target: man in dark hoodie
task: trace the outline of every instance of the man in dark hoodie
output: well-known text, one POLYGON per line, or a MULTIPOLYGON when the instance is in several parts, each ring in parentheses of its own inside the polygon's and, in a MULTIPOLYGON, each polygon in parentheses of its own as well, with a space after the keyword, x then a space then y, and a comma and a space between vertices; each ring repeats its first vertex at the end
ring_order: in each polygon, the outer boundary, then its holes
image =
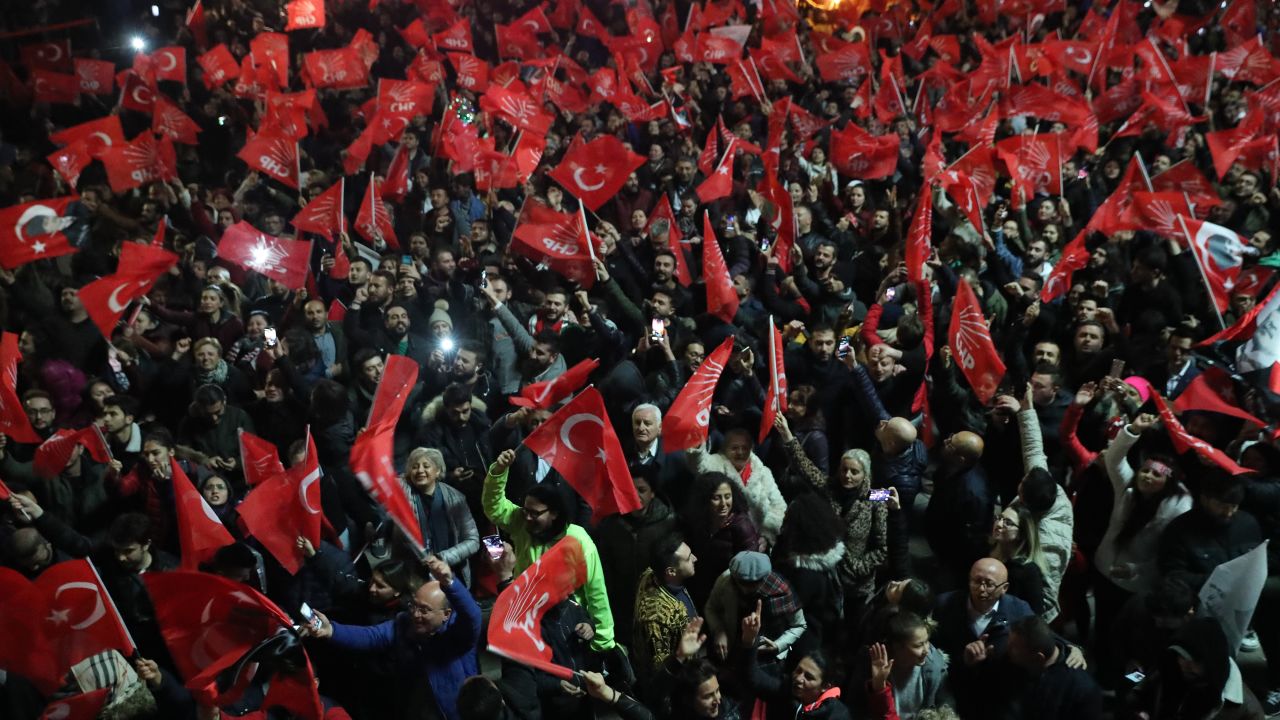
POLYGON ((1245 486, 1240 478, 1219 473, 1205 478, 1192 509, 1170 522, 1161 536, 1158 554, 1158 564, 1161 576, 1177 576, 1193 588, 1200 588, 1217 566, 1246 553, 1262 542, 1263 538, 1260 526, 1253 516, 1239 509, 1245 495, 1245 486))
POLYGON ((1217 720, 1232 720, 1263 717, 1263 710, 1257 699, 1243 683, 1240 671, 1231 658, 1231 649, 1218 621, 1210 618, 1198 618, 1186 624, 1174 638, 1165 653, 1158 671, 1145 677, 1134 691, 1129 702, 1130 717, 1146 717, 1155 720, 1171 720, 1177 718, 1213 718, 1217 720))
POLYGON ((1021 692, 1010 693, 1011 699, 1020 706, 1018 714, 1006 716, 1042 720, 1102 720, 1102 691, 1092 677, 1085 669, 1069 667, 1066 661, 1070 649, 1066 641, 1055 635, 1043 619, 1034 615, 1015 622, 1010 629, 1007 653, 1008 659, 1015 668, 1015 685, 1021 692))

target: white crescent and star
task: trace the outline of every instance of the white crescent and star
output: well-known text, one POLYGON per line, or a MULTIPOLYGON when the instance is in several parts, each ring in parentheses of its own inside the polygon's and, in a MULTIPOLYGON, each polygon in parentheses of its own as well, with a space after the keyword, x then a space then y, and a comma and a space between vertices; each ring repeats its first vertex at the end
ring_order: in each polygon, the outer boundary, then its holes
POLYGON ((309 514, 318 514, 321 511, 311 506, 308 500, 307 495, 308 488, 320 478, 318 470, 310 473, 305 477, 299 485, 298 493, 300 501, 309 514))
POLYGON ((76 581, 62 584, 54 593, 55 602, 64 591, 71 589, 83 589, 92 591, 96 598, 96 603, 92 612, 82 621, 69 627, 75 630, 82 630, 91 626, 103 617, 106 611, 101 592, 96 584, 87 582, 76 581))
POLYGON ((573 171, 573 179, 580 189, 587 192, 594 192, 603 188, 606 183, 604 179, 594 185, 584 182, 582 178, 582 173, 588 168, 578 167, 573 171))
POLYGON ((167 58, 168 62, 166 65, 162 60, 159 64, 161 70, 167 72, 174 70, 177 66, 177 60, 175 54, 171 51, 166 50, 156 54, 163 58, 167 58))
POLYGON ((602 419, 590 413, 578 413, 568 418, 561 427, 560 432, 560 440, 563 445, 574 453, 581 454, 581 451, 575 447, 570 439, 570 435, 573 428, 578 424, 582 422, 591 422, 599 426, 603 429, 604 425, 602 419))
POLYGON ((149 88, 144 85, 139 85, 134 87, 131 93, 132 100, 142 105, 149 105, 154 103, 154 97, 151 93, 149 88), (139 95, 140 91, 145 91, 145 97, 140 97, 139 95))
POLYGON ((43 217, 56 218, 57 214, 54 209, 46 205, 37 204, 26 209, 17 220, 14 227, 15 236, 19 242, 25 242, 23 234, 23 228, 38 217, 43 217))

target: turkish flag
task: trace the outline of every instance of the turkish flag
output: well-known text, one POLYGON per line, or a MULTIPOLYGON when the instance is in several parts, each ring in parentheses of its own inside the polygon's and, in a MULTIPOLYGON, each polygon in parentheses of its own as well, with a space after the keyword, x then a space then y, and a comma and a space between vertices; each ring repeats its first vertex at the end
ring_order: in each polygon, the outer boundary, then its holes
POLYGON ((480 99, 480 108, 486 112, 495 114, 515 127, 539 136, 545 136, 555 118, 544 111, 539 103, 522 90, 509 88, 496 84, 490 84, 480 99))
POLYGON ((259 231, 246 221, 240 221, 225 230, 218 246, 219 256, 244 268, 261 274, 282 283, 292 290, 304 287, 309 270, 311 242, 275 237, 259 231))
POLYGON ((551 646, 542 639, 542 620, 547 611, 564 601, 587 581, 586 563, 581 543, 573 536, 565 536, 536 560, 497 597, 492 608, 487 634, 487 648, 499 656, 542 671, 564 680, 571 680, 575 671, 554 663, 551 646))
POLYGON ((1234 382, 1227 372, 1218 367, 1208 367, 1191 382, 1175 400, 1174 407, 1179 413, 1189 410, 1208 411, 1239 418, 1263 428, 1267 423, 1241 408, 1236 398, 1234 382))
POLYGON ((240 66, 235 60, 226 44, 220 44, 197 58, 197 63, 203 71, 203 80, 207 88, 211 90, 231 80, 237 79, 240 74, 240 66))
POLYGON ((341 90, 363 88, 369 84, 369 69, 356 49, 349 47, 330 50, 321 50, 308 53, 303 56, 304 71, 309 85, 318 89, 336 89, 341 90))
POLYGON ((1175 415, 1171 407, 1160 393, 1153 391, 1153 397, 1163 424, 1176 450, 1181 454, 1192 448, 1201 459, 1210 461, 1231 475, 1238 475, 1252 473, 1250 469, 1240 466, 1222 451, 1188 432, 1175 415))
POLYGON ((34 430, 26 414, 16 393, 17 373, 17 364, 22 358, 18 345, 18 334, 5 331, 0 338, 0 432, 15 442, 33 444, 41 443, 42 439, 34 430))
MULTIPOLYGON (((296 541, 298 537, 304 537, 315 546, 319 546, 321 525, 320 470, 313 441, 308 431, 308 451, 304 461, 284 472, 274 474, 257 484, 236 508, 247 532, 258 540, 290 575, 298 573, 303 564, 303 557, 296 541)), ((245 436, 245 432, 241 437, 243 452, 245 436)))
POLYGON ((120 106, 126 109, 148 114, 152 112, 155 100, 156 90, 153 83, 149 83, 135 72, 131 71, 123 71, 121 85, 120 106))
POLYGON ((850 122, 844 130, 833 130, 831 134, 831 146, 829 154, 841 174, 864 180, 878 179, 890 176, 896 171, 900 146, 900 141, 896 134, 874 136, 850 122))
POLYGON ((105 338, 110 340, 116 324, 131 302, 146 295, 162 275, 177 263, 178 256, 158 246, 135 243, 124 243, 121 247, 120 259, 116 273, 91 282, 79 290, 79 297, 90 317, 105 338))
POLYGON ((219 548, 235 543, 234 539, 204 498, 196 489, 175 459, 171 459, 171 475, 175 500, 177 524, 181 550, 181 565, 183 569, 192 570, 198 569, 199 565, 210 560, 219 548))
POLYGON ((176 156, 171 138, 166 136, 157 141, 153 133, 148 131, 142 133, 126 144, 113 146, 102 151, 100 157, 106 170, 110 187, 115 192, 120 193, 156 181, 168 181, 176 178, 176 156))
POLYGON ((982 217, 982 209, 984 205, 979 198, 979 191, 972 179, 964 172, 953 168, 945 171, 941 175, 941 185, 952 200, 979 233, 986 231, 982 217))
POLYGON ((37 102, 56 104, 73 104, 79 99, 80 89, 80 81, 77 75, 68 73, 61 73, 41 68, 33 69, 31 74, 34 97, 37 102))
POLYGON ((1072 277, 1075 272, 1086 267, 1090 257, 1090 252, 1085 243, 1086 237, 1089 232, 1087 228, 1080 231, 1063 249, 1062 256, 1054 266, 1042 289, 1040 297, 1041 302, 1047 303, 1067 294, 1071 286, 1072 277))
POLYGON ((269 131, 264 128, 247 142, 237 155, 251 167, 295 190, 299 189, 300 161, 297 140, 269 131))
POLYGON ((39 720, 96 720, 103 707, 110 698, 112 688, 106 687, 57 699, 49 703, 41 715, 39 720))
POLYGON ((680 231, 667 195, 663 193, 653 211, 650 215, 645 230, 647 236, 653 227, 659 223, 665 223, 668 247, 675 257, 676 277, 679 284, 684 287, 688 287, 692 283, 692 279, 682 244, 683 237, 680 231))
POLYGON ((433 37, 437 50, 453 52, 473 53, 475 48, 472 36, 470 21, 461 18, 442 32, 435 34, 433 37))
POLYGON ((957 292, 953 302, 949 331, 949 344, 956 361, 980 401, 985 404, 994 396, 996 389, 1006 370, 991 338, 989 328, 976 295, 968 282, 958 282, 957 292))
POLYGON ((599 367, 599 360, 591 358, 581 361, 553 379, 524 386, 518 396, 511 396, 510 404, 520 407, 528 407, 540 409, 549 409, 557 403, 580 389, 587 381, 591 373, 599 367))
POLYGON ((1250 247, 1243 238, 1228 228, 1192 218, 1181 217, 1182 227, 1191 250, 1199 264, 1219 312, 1227 309, 1235 282, 1242 270, 1244 253, 1250 247))
POLYGON ((734 338, 728 337, 711 353, 703 360, 672 403, 664 421, 662 435, 664 450, 672 452, 700 446, 707 440, 712 400, 716 386, 733 350, 734 338))
POLYGON ((533 203, 528 203, 512 235, 511 251, 524 256, 546 266, 587 289, 595 284, 595 270, 592 262, 593 250, 587 244, 596 240, 590 238, 579 214, 558 212, 542 208, 533 203))
POLYGON ((387 171, 387 176, 380 188, 380 196, 398 204, 410 191, 412 184, 412 180, 409 175, 409 168, 407 154, 404 144, 397 148, 387 171))
POLYGON ((378 190, 378 182, 371 173, 364 198, 361 203, 355 222, 357 232, 375 245, 380 238, 389 246, 393 248, 400 248, 398 240, 395 234, 390 212, 380 197, 378 190))
POLYGON ((45 695, 51 695, 63 685, 67 668, 60 666, 59 654, 47 638, 48 619, 51 613, 45 593, 26 578, 11 568, 0 567, 0 634, 5 640, 0 646, 0 667, 33 682, 45 695))
POLYGON ((112 460, 110 451, 99 427, 95 425, 89 425, 79 430, 59 429, 36 449, 33 461, 33 468, 37 475, 46 479, 55 478, 65 469, 76 447, 82 445, 96 462, 106 464, 112 460))
POLYGON ((175 104, 162 94, 157 94, 153 109, 152 129, 156 134, 168 137, 177 142, 189 145, 194 145, 198 144, 197 134, 201 132, 201 128, 175 104))
POLYGON ((731 195, 733 187, 733 168, 738 142, 736 138, 728 142, 724 153, 714 171, 701 183, 695 188, 695 192, 702 203, 708 203, 731 195))
POLYGON ((581 5, 576 12, 578 18, 575 33, 581 36, 594 38, 604 43, 609 36, 608 31, 587 6, 581 5))
POLYGON ((592 211, 596 211, 619 191, 626 182, 631 173, 644 164, 644 158, 632 152, 615 136, 606 134, 586 143, 575 139, 558 166, 548 172, 549 176, 576 196, 592 211))
POLYGON ((852 42, 832 51, 818 53, 815 60, 820 78, 825 82, 837 82, 868 77, 872 70, 870 51, 865 43, 852 42))
POLYGON ((326 21, 324 0, 292 0, 286 4, 287 20, 286 31, 325 27, 326 21))
POLYGON ((71 52, 71 44, 69 38, 59 42, 53 41, 27 44, 19 47, 19 57, 22 64, 32 70, 40 68, 60 72, 70 72, 73 68, 73 60, 71 52))
POLYGON ((292 226, 299 232, 312 232, 332 240, 335 231, 340 232, 346 230, 346 221, 344 215, 344 206, 345 178, 340 178, 335 183, 307 203, 294 217, 291 221, 292 226))
POLYGON ((245 479, 250 488, 257 487, 273 477, 285 474, 285 469, 279 458, 278 450, 274 444, 242 429, 238 431, 241 465, 245 479))
POLYGON ((42 572, 34 583, 45 598, 50 613, 43 619, 44 632, 55 652, 59 669, 67 670, 80 661, 109 649, 119 650, 126 658, 133 654, 135 646, 112 599, 91 562, 85 558, 55 564, 42 572))
POLYGON ((593 522, 615 513, 627 514, 640 508, 640 502, 620 444, 608 417, 601 394, 593 387, 588 387, 539 426, 522 443, 557 470, 565 480, 591 507, 593 522))
POLYGON ((234 666, 247 652, 282 629, 292 628, 293 620, 271 601, 249 586, 218 575, 200 572, 172 571, 141 575, 154 608, 156 621, 178 671, 190 690, 205 691, 205 683, 192 681, 201 677, 211 677, 234 666))
POLYGON ((707 312, 731 324, 736 316, 740 301, 726 265, 719 242, 715 234, 709 215, 704 213, 704 236, 702 241, 703 255, 703 272, 707 295, 707 312))
POLYGON ((171 81, 186 84, 187 80, 187 67, 186 48, 181 46, 162 47, 150 54, 155 70, 155 76, 157 81, 171 81))
POLYGON ((777 415, 786 411, 788 400, 788 389, 785 369, 782 336, 771 316, 769 324, 770 330, 769 366, 770 382, 766 392, 761 425, 757 442, 763 442, 773 428, 774 420, 777 415))
POLYGON ((1082 74, 1087 76, 1091 73, 1101 50, 1100 43, 1083 41, 1050 40, 1041 43, 1042 49, 1055 66, 1082 74))
POLYGON ((470 54, 449 52, 447 57, 455 69, 458 88, 477 93, 484 92, 489 85, 490 69, 488 63, 470 54))
POLYGON ((907 237, 905 248, 905 259, 909 280, 916 282, 923 280, 923 268, 931 253, 933 220, 932 195, 932 187, 926 183, 920 188, 917 206, 907 237))
POLYGON ((51 258, 72 253, 76 250, 63 232, 75 219, 67 215, 68 207, 79 199, 73 196, 53 199, 40 200, 0 209, 0 267, 11 270, 36 260, 51 258))
POLYGON ((350 468, 366 491, 388 514, 392 520, 421 553, 424 545, 420 527, 398 478, 393 462, 393 434, 405 403, 417 380, 419 368, 416 362, 404 356, 392 355, 387 358, 383 376, 377 388, 366 426, 358 435, 351 449, 350 468))
POLYGON ((79 88, 82 93, 98 95, 110 95, 114 90, 114 64, 110 61, 81 58, 76 58, 75 63, 75 73, 79 81, 79 88))

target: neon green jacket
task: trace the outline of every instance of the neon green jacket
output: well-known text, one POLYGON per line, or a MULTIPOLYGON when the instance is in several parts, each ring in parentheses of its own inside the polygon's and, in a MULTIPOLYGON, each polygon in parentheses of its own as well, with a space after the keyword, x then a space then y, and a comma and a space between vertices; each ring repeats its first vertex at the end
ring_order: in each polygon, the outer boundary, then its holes
MULTIPOLYGON (((526 569, 555 543, 535 544, 526 528, 526 519, 520 507, 506 498, 505 491, 508 474, 505 470, 500 475, 493 475, 492 466, 486 476, 482 491, 482 505, 486 516, 510 536, 516 555, 515 572, 517 576, 526 569)), ((607 594, 603 570, 595 544, 583 527, 569 523, 565 534, 576 538, 582 546, 586 567, 586 582, 575 592, 574 597, 586 610, 594 622, 594 636, 591 645, 594 650, 607 650, 615 647, 614 624, 607 594)))

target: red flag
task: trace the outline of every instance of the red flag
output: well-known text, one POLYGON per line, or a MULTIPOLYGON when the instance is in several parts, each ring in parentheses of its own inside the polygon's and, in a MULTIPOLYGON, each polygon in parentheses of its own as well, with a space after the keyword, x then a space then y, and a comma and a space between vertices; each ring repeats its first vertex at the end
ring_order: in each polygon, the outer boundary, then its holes
POLYGON ((112 688, 107 687, 57 699, 50 703, 41 715, 39 720, 96 720, 103 707, 110 698, 112 688))
POLYGON ((452 53, 446 54, 456 72, 458 88, 478 93, 483 93, 489 85, 490 68, 488 63, 470 54, 452 53))
POLYGON ((285 33, 269 32, 259 32, 250 42, 250 56, 255 66, 271 71, 276 86, 282 88, 289 86, 288 75, 290 57, 288 37, 285 33))
POLYGON ((846 80, 856 81, 860 78, 868 76, 872 69, 869 49, 865 43, 851 42, 829 52, 820 52, 814 60, 820 77, 824 82, 838 82, 846 80))
POLYGON ((896 134, 874 136, 850 122, 843 131, 833 130, 831 134, 830 156, 841 174, 864 180, 869 180, 889 177, 896 171, 900 147, 900 141, 896 134))
POLYGON ((325 7, 324 0, 292 0, 286 4, 287 20, 286 31, 314 28, 322 28, 326 25, 325 7))
POLYGON ((676 277, 679 284, 684 287, 688 287, 692 282, 687 260, 681 245, 683 237, 680 231, 667 195, 663 193, 656 207, 650 215, 645 230, 646 234, 650 233, 652 228, 659 222, 666 222, 668 247, 675 257, 676 277))
POLYGON ((0 501, 7 501, 11 496, 11 492, 7 485, 0 479, 0 501))
POLYGON ((770 317, 770 351, 769 360, 770 382, 766 394, 761 425, 757 442, 763 442, 773 427, 775 417, 787 410, 788 394, 787 381, 785 372, 783 339, 775 323, 770 317))
POLYGON ((399 248, 398 240, 395 234, 390 212, 383 201, 379 197, 377 181, 371 173, 364 198, 361 203, 355 222, 357 232, 371 242, 376 244, 380 239, 393 248, 399 248))
MULTIPOLYGON (((308 449, 306 459, 288 471, 277 474, 258 484, 236 508, 248 533, 259 540, 267 551, 291 574, 296 574, 303 564, 303 557, 297 545, 297 537, 304 537, 317 547, 320 542, 321 516, 320 488, 318 481, 321 475, 313 441, 308 432, 308 449)), ((241 434, 242 448, 246 434, 241 434)))
POLYGON ((36 449, 33 461, 33 468, 37 475, 46 479, 57 477, 67 466, 76 447, 82 445, 95 461, 101 463, 109 463, 112 459, 109 449, 99 427, 95 425, 89 425, 79 430, 59 429, 36 449))
POLYGON ((506 25, 495 23, 494 28, 499 58, 512 58, 525 61, 536 59, 541 56, 541 45, 536 37, 523 28, 517 27, 513 24, 506 25))
POLYGON ((35 100, 42 103, 61 104, 73 104, 78 100, 80 92, 80 81, 77 75, 68 73, 61 73, 38 68, 32 71, 32 86, 35 100))
POLYGON ((1256 3, 1252 0, 1232 0, 1220 17, 1220 23, 1226 35, 1228 46, 1244 43, 1248 40, 1258 36, 1258 28, 1256 3))
POLYGON ((18 334, 5 331, 0 338, 0 432, 15 442, 33 444, 39 443, 43 440, 34 430, 26 414, 16 393, 17 373, 17 364, 22 358, 18 345, 18 334))
POLYGON ((295 190, 299 188, 300 159, 296 140, 273 132, 268 132, 265 128, 247 142, 237 155, 251 167, 295 190))
POLYGON ((291 223, 297 231, 313 232, 332 240, 335 231, 340 232, 345 230, 346 224, 343 212, 343 194, 345 190, 345 178, 340 178, 333 185, 315 197, 294 216, 291 223))
POLYGON ((413 181, 409 176, 408 156, 403 144, 397 149, 387 170, 387 177, 380 189, 380 196, 393 202, 400 203, 409 192, 413 181))
POLYGON ((199 56, 197 62, 203 70, 203 81, 208 89, 213 89, 231 80, 237 79, 240 74, 240 66, 235 60, 226 44, 220 44, 211 50, 199 56))
POLYGON ((127 70, 122 73, 120 102, 119 103, 122 108, 148 114, 152 112, 155 100, 156 90, 153 82, 148 82, 132 70, 127 70))
POLYGON ((1047 303, 1067 294, 1070 289, 1072 277, 1074 272, 1084 268, 1089 261, 1090 253, 1084 242, 1088 233, 1087 229, 1079 232, 1063 249, 1062 256, 1054 266, 1042 289, 1040 297, 1041 301, 1047 303))
POLYGON ((109 649, 119 650, 126 657, 133 655, 135 646, 108 592, 91 562, 85 558, 58 563, 44 570, 34 583, 44 595, 50 612, 44 620, 44 631, 56 654, 58 667, 67 670, 80 661, 109 649))
POLYGON ((522 90, 504 87, 496 84, 490 84, 480 99, 480 108, 486 112, 495 114, 515 127, 539 136, 545 136, 549 130, 554 118, 543 110, 540 104, 522 90))
POLYGON ((196 41, 197 47, 204 49, 208 44, 206 21, 202 4, 202 0, 196 0, 194 4, 188 11, 185 18, 185 25, 188 27, 196 41))
POLYGON ((1171 407, 1160 393, 1152 392, 1162 422, 1178 452, 1184 452, 1193 448, 1198 456, 1215 464, 1223 470, 1234 476, 1253 472, 1237 464, 1222 451, 1188 432, 1174 414, 1171 407))
POLYGON ((158 142, 150 131, 142 133, 126 144, 113 146, 102 151, 100 157, 107 172, 109 184, 114 192, 120 193, 156 181, 166 181, 176 178, 176 156, 173 149, 172 139, 165 137, 158 142))
POLYGON ((432 37, 438 50, 454 52, 473 53, 475 48, 472 36, 470 21, 461 18, 444 31, 436 34, 432 37))
POLYGON ((416 362, 404 356, 392 355, 387 358, 383 376, 378 386, 366 426, 358 435, 352 447, 350 458, 351 469, 366 491, 388 514, 391 519, 422 553, 424 544, 420 527, 401 485, 393 464, 393 434, 404 405, 417 380, 419 367, 416 362))
POLYGON ((63 232, 74 220, 66 214, 69 205, 76 201, 75 196, 54 199, 38 200, 0 210, 0 265, 9 271, 36 260, 61 256, 75 252, 63 232))
POLYGON ((327 319, 334 322, 342 322, 347 311, 347 307, 338 299, 334 299, 331 303, 329 307, 327 319))
POLYGON ((709 203, 715 200, 731 195, 733 187, 733 167, 737 143, 736 139, 729 142, 719 163, 711 174, 694 189, 702 203, 709 203))
POLYGON ((907 238, 905 249, 905 260, 908 271, 908 279, 916 283, 923 279, 923 268, 931 253, 932 221, 932 187, 926 184, 920 189, 917 207, 907 238))
POLYGON ((369 84, 369 69, 356 49, 349 47, 336 49, 315 51, 303 55, 303 66, 310 85, 316 88, 329 88, 342 90, 363 88, 369 84))
POLYGON ((435 94, 435 85, 419 81, 379 79, 377 105, 379 114, 412 118, 418 115, 431 115, 435 94))
POLYGON ((278 672, 272 676, 267 694, 262 704, 263 708, 279 707, 288 711, 292 716, 305 720, 320 720, 326 715, 319 696, 314 671, 309 658, 304 654, 305 665, 300 672, 289 674, 278 672))
POLYGON ((155 78, 159 81, 171 81, 186 84, 187 78, 187 63, 186 48, 181 46, 171 46, 157 49, 150 55, 155 71, 155 78))
POLYGON ((87 144, 90 151, 95 156, 107 147, 125 143, 122 127, 118 115, 110 115, 67 128, 48 137, 53 142, 65 145, 73 145, 83 141, 87 144))
POLYGON ((588 244, 596 241, 590 238, 581 217, 577 214, 538 209, 535 204, 530 202, 513 232, 511 250, 548 267, 585 288, 591 288, 595 281, 595 270, 592 261, 594 249, 588 244))
POLYGON ((272 443, 240 428, 238 432, 241 465, 245 479, 250 488, 257 487, 272 478, 286 473, 284 467, 280 460, 276 446, 272 443))
POLYGON ((58 42, 53 41, 27 44, 19 47, 19 55, 21 63, 30 70, 39 68, 61 72, 70 72, 73 67, 73 62, 70 39, 66 39, 58 42))
POLYGON ((280 282, 291 289, 301 288, 305 284, 309 269, 311 242, 286 239, 269 235, 258 230, 245 221, 240 221, 225 230, 218 246, 219 256, 248 270, 253 271, 280 282))
MULTIPOLYGON (((1016 184, 1021 187, 1026 200, 1038 193, 1062 195, 1061 146, 1057 133, 1027 136, 1014 136, 996 143, 996 153, 1005 163, 1016 184)), ((1019 196, 1015 195, 1015 205, 1019 196)))
POLYGON ((731 79, 731 97, 736 100, 742 97, 749 96, 761 103, 767 102, 764 86, 754 61, 749 59, 745 62, 739 58, 726 65, 726 73, 731 79))
POLYGON ((1219 312, 1229 307, 1231 293, 1243 265, 1243 256, 1249 246, 1246 241, 1230 229, 1191 218, 1182 218, 1182 227, 1190 248, 1198 263, 1219 312))
POLYGON ((588 387, 537 428, 522 443, 557 470, 565 480, 591 507, 593 522, 615 513, 627 514, 641 507, 622 449, 606 412, 602 397, 594 387, 588 387))
POLYGON ((698 33, 694 40, 693 55, 696 62, 703 62, 722 65, 726 65, 741 57, 743 50, 743 45, 730 37, 708 33, 698 33))
POLYGON ((729 337, 703 360, 670 406, 663 427, 663 446, 666 451, 672 452, 700 446, 707 440, 712 400, 716 386, 733 349, 734 339, 729 337))
POLYGON ((980 200, 979 191, 976 185, 968 175, 960 170, 954 168, 942 172, 941 177, 941 185, 956 205, 979 233, 986 231, 982 217, 982 209, 984 205, 980 200))
POLYGON ((952 309, 949 332, 949 344, 957 362, 978 399, 985 404, 993 397, 1006 369, 992 341, 988 325, 976 295, 968 283, 961 280, 958 286, 952 309))
POLYGON ((775 211, 771 221, 776 237, 771 253, 773 257, 778 259, 780 269, 785 273, 789 273, 792 267, 791 250, 795 243, 797 229, 794 214, 793 200, 785 187, 779 182, 776 173, 766 173, 760 192, 774 205, 775 211))
POLYGON ((194 145, 198 144, 197 134, 201 132, 201 128, 175 104, 162 94, 157 94, 153 109, 152 129, 156 134, 168 137, 177 142, 189 145, 194 145))
POLYGON ((1188 203, 1185 194, 1167 191, 1160 192, 1133 192, 1132 210, 1134 219, 1146 230, 1168 237, 1180 237, 1181 227, 1178 221, 1179 215, 1194 216, 1193 209, 1188 203))
POLYGON ((553 379, 531 384, 521 388, 519 395, 511 397, 510 404, 520 407, 529 407, 541 409, 550 409, 561 400, 578 391, 587 381, 591 373, 599 367, 599 360, 592 358, 583 360, 553 379))
POLYGON ((585 583, 587 576, 585 557, 580 542, 572 536, 565 536, 536 560, 498 596, 492 608, 487 636, 488 648, 495 654, 550 674, 563 680, 571 680, 574 670, 553 663, 551 646, 542 639, 541 621, 546 612, 566 599, 585 583))
POLYGON ((10 568, 0 568, 0 636, 6 639, 0 645, 0 667, 22 676, 33 683, 45 694, 52 694, 64 684, 66 668, 60 667, 59 654, 47 638, 48 620, 51 613, 45 594, 25 577, 10 568))
POLYGON ((1236 399, 1236 394, 1233 381, 1227 372, 1217 367, 1209 367, 1196 377, 1175 400, 1174 407, 1179 412, 1190 410, 1208 411, 1233 416, 1263 427, 1266 423, 1240 407, 1236 399))
POLYGON ((606 134, 586 143, 573 142, 560 164, 548 173, 550 177, 574 194, 592 211, 596 211, 622 188, 630 174, 644 164, 644 158, 632 152, 615 136, 606 134))
POLYGON ((715 234, 709 215, 704 214, 703 260, 703 271, 707 294, 707 312, 731 324, 736 316, 740 300, 731 278, 718 240, 715 234))
POLYGON ((595 38, 601 42, 605 42, 609 35, 607 30, 596 17, 589 7, 582 5, 577 12, 578 18, 575 33, 581 36, 595 38))
POLYGON ((271 601, 250 587, 219 575, 199 572, 173 571, 142 574, 153 607, 156 620, 174 663, 189 689, 205 692, 205 683, 192 681, 203 676, 213 676, 231 667, 256 645, 293 624, 292 619, 271 601))
POLYGON ((183 569, 194 570, 202 563, 209 561, 219 548, 235 543, 234 539, 204 498, 195 488, 175 459, 171 459, 171 478, 175 499, 177 524, 181 549, 181 565, 183 569))

